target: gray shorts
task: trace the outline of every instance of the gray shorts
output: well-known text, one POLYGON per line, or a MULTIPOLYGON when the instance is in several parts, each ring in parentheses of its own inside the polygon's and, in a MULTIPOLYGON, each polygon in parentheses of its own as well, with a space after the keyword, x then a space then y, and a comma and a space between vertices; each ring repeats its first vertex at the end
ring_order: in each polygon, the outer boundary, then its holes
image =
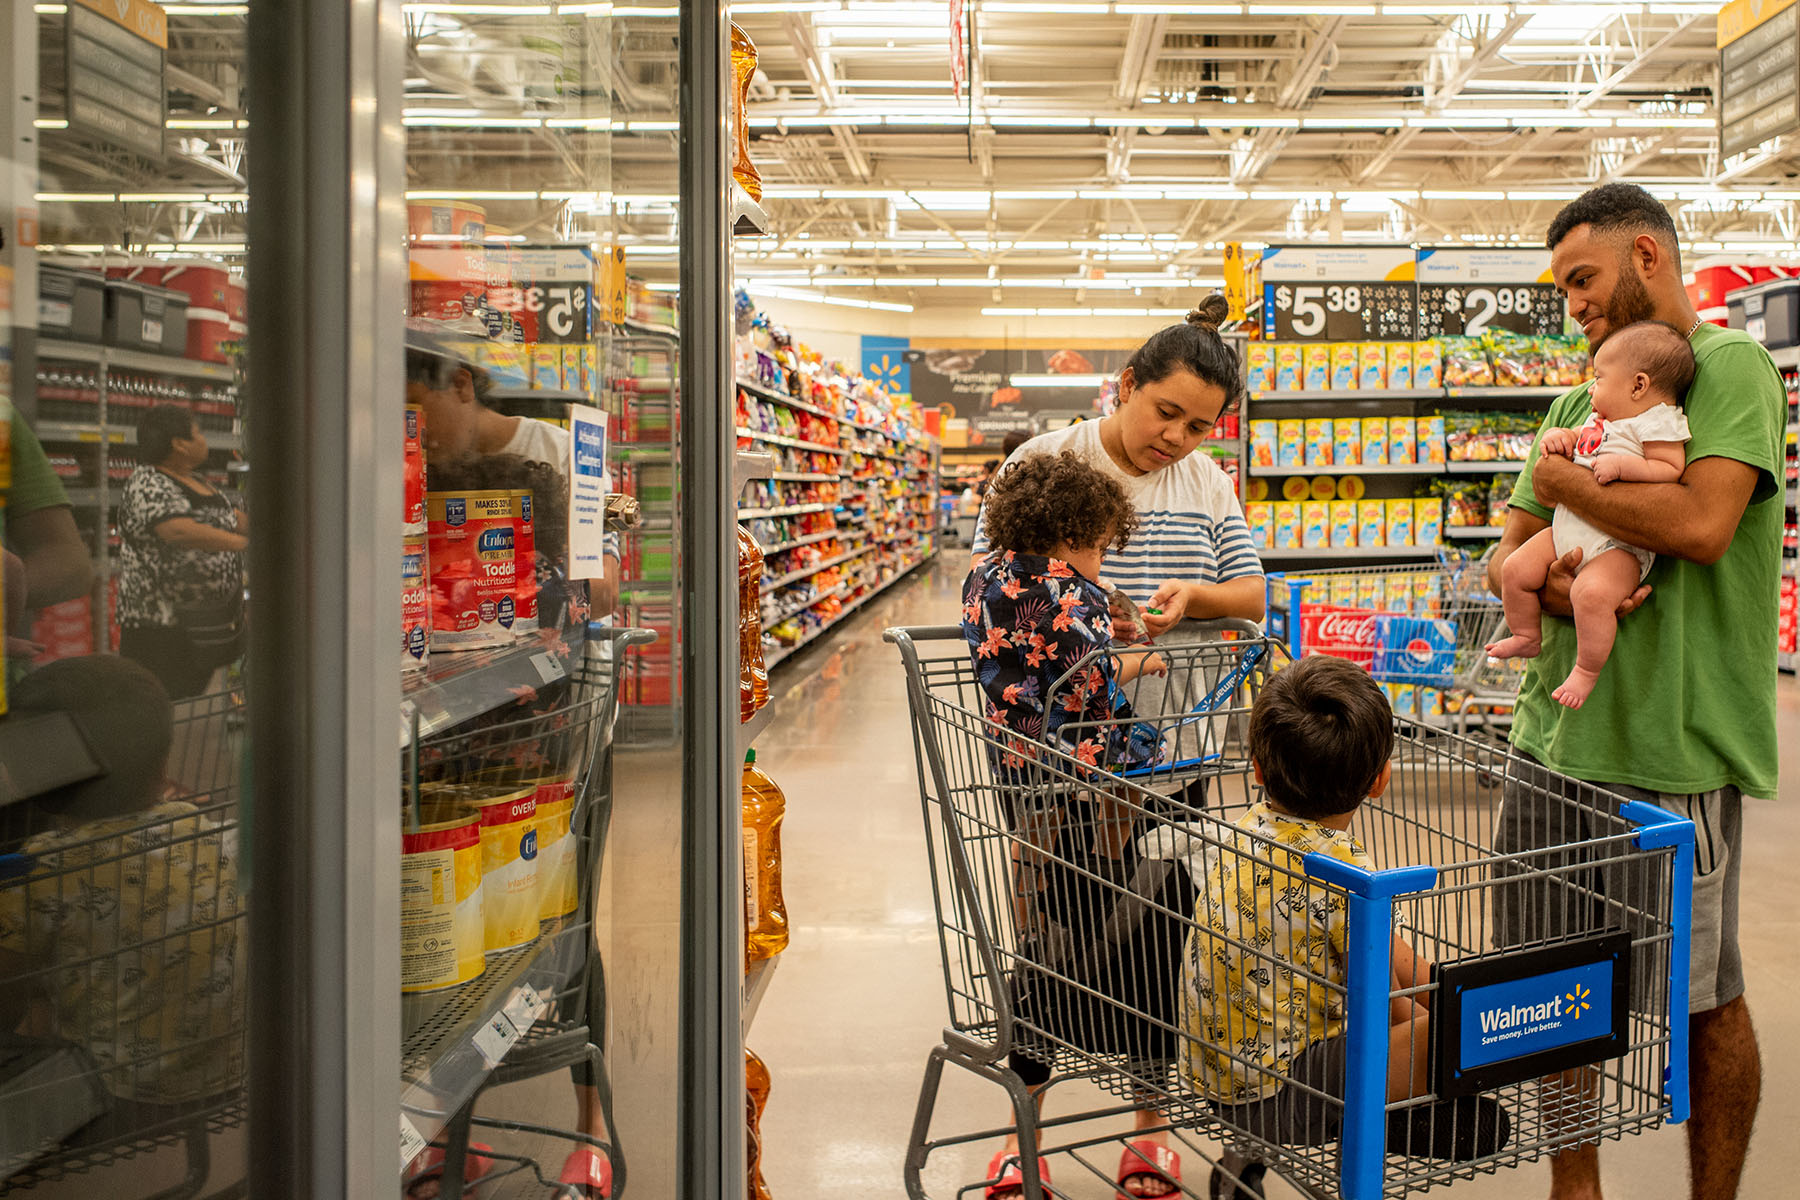
MULTIPOLYGON (((1662 793, 1610 782, 1577 802, 1571 785, 1516 748, 1510 756, 1495 837, 1496 853, 1513 857, 1496 869, 1494 912, 1496 946, 1505 948, 1614 929, 1629 931, 1635 940, 1662 938, 1667 931, 1654 915, 1667 911, 1666 888, 1644 859, 1616 847, 1584 845, 1617 832, 1617 796, 1652 803, 1695 824, 1695 844, 1692 900, 1689 1011, 1696 1014, 1721 1007, 1744 993, 1744 983, 1738 939, 1738 900, 1741 852, 1741 792, 1734 786, 1694 795, 1662 793)), ((1656 974, 1666 944, 1659 940, 1633 950, 1632 1008, 1653 1010, 1664 991, 1656 974)))

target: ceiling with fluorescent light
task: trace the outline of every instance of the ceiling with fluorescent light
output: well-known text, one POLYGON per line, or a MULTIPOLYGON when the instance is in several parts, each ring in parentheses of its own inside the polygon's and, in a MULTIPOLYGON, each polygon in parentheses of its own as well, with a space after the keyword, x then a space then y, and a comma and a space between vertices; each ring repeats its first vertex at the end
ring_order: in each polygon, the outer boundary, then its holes
MULTIPOLYGON (((1795 241, 1800 137, 1721 161, 1713 123, 1715 3, 1433 3, 1411 0, 1305 4, 1135 0, 968 0, 968 85, 960 101, 951 93, 949 5, 931 0, 747 0, 732 11, 760 48, 750 110, 751 150, 765 181, 769 235, 735 240, 740 277, 866 303, 1158 310, 1220 275, 1219 245, 1300 240, 1535 243, 1558 205, 1593 183, 1617 177, 1646 183, 1674 207, 1693 247, 1788 249, 1795 241)), ((620 237, 640 275, 672 279, 675 260, 675 6, 671 3, 500 3, 407 3, 409 184, 415 196, 466 196, 513 238, 620 237)), ((171 161, 156 173, 55 129, 59 56, 45 33, 42 180, 46 242, 229 246, 242 240, 241 166, 247 132, 235 75, 245 20, 240 7, 171 5, 171 161)))

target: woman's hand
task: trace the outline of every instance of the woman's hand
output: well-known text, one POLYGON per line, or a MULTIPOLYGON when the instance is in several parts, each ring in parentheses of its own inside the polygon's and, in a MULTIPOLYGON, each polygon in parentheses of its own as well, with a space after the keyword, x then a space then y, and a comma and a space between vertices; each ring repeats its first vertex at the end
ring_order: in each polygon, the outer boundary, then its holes
POLYGON ((1182 580, 1172 579, 1165 581, 1157 590, 1143 610, 1144 621, 1148 633, 1153 639, 1167 632, 1178 624, 1186 614, 1190 599, 1189 585, 1182 580))

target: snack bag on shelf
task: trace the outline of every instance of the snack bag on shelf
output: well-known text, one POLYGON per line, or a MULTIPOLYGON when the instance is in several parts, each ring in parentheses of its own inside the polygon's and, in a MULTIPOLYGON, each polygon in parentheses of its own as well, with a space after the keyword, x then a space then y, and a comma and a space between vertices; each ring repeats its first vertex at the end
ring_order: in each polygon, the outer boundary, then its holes
POLYGON ((1311 467, 1332 465, 1333 423, 1330 418, 1307 418, 1304 425, 1304 465, 1311 467))
POLYGON ((1584 336, 1578 334, 1544 339, 1545 351, 1544 384, 1567 388, 1577 386, 1591 375, 1590 358, 1584 336))
POLYGON ((1282 467, 1297 467, 1302 465, 1305 436, 1305 426, 1303 421, 1296 419, 1282 419, 1278 424, 1276 463, 1282 467))
POLYGON ((1302 350, 1303 374, 1303 390, 1325 390, 1329 388, 1331 380, 1331 348, 1329 344, 1306 344, 1302 350))
POLYGON ((1437 545, 1443 541, 1444 504, 1441 496, 1418 497, 1414 502, 1414 529, 1415 543, 1419 545, 1437 545))
POLYGON ((1361 466, 1387 465, 1388 460, 1388 418, 1376 416, 1364 418, 1362 424, 1361 466))
POLYGON ((1434 340, 1424 340, 1414 344, 1413 386, 1417 388, 1434 389, 1442 386, 1444 381, 1441 344, 1434 340))
POLYGON ((1332 390, 1351 390, 1358 387, 1359 359, 1358 343, 1336 343, 1331 346, 1331 379, 1330 386, 1332 390))
POLYGON ((1333 549, 1346 549, 1355 548, 1357 544, 1357 505, 1355 501, 1335 500, 1330 502, 1330 544, 1333 549))
POLYGON ((1466 528, 1479 527, 1487 523, 1488 505, 1486 484, 1476 481, 1456 481, 1444 488, 1445 512, 1444 517, 1446 526, 1456 528, 1466 528))
POLYGON ((1417 450, 1416 461, 1423 465, 1443 465, 1446 460, 1445 427, 1444 417, 1435 414, 1418 418, 1417 425, 1417 450))
POLYGON ((1340 466, 1359 465, 1361 461, 1361 422, 1354 418, 1338 418, 1333 422, 1333 463, 1340 466))
POLYGON ((1399 389, 1414 387, 1414 367, 1413 342, 1394 342, 1387 344, 1387 387, 1399 389))
POLYGON ((1502 331, 1493 331, 1490 340, 1495 385, 1513 387, 1540 386, 1544 380, 1544 359, 1536 339, 1507 334, 1502 331))
POLYGON ((1253 394, 1275 390, 1275 347, 1271 342, 1253 341, 1246 345, 1246 390, 1253 394))
POLYGON ((1465 337, 1442 338, 1444 383, 1450 387, 1485 387, 1494 385, 1494 376, 1486 349, 1479 338, 1465 337))
POLYGON ((1244 504, 1245 516, 1254 546, 1259 549, 1268 549, 1272 547, 1272 535, 1273 515, 1272 506, 1269 502, 1257 501, 1244 504))
POLYGON ((1388 386, 1386 376, 1387 355, 1384 343, 1376 342, 1359 343, 1358 387, 1362 389, 1380 389, 1388 386))
POLYGON ((1488 492, 1488 513, 1486 524, 1491 527, 1503 527, 1506 522, 1510 506, 1510 496, 1517 478, 1509 474, 1501 474, 1495 476, 1488 492))
POLYGON ((1386 542, 1387 547, 1403 547, 1414 545, 1414 505, 1412 497, 1385 500, 1387 521, 1386 542))
POLYGON ((1397 466, 1414 464, 1417 444, 1417 434, 1414 419, 1407 416, 1394 416, 1389 419, 1389 435, 1388 464, 1397 466))
POLYGON ((1308 500, 1301 504, 1302 536, 1302 547, 1308 549, 1323 549, 1329 546, 1330 515, 1329 506, 1326 502, 1308 500))
POLYGON ((1383 501, 1378 499, 1364 499, 1357 502, 1358 522, 1358 546, 1368 548, 1377 548, 1386 546, 1386 507, 1383 501))
POLYGON ((1300 348, 1297 344, 1283 344, 1275 345, 1275 391, 1295 391, 1302 389, 1302 364, 1300 348))
POLYGON ((1283 501, 1273 504, 1274 541, 1273 548, 1280 550, 1299 549, 1301 544, 1301 510, 1299 502, 1283 501))
POLYGON ((1250 436, 1249 441, 1249 450, 1251 465, 1257 467, 1270 467, 1276 465, 1276 448, 1278 437, 1278 421, 1263 418, 1249 421, 1250 436))

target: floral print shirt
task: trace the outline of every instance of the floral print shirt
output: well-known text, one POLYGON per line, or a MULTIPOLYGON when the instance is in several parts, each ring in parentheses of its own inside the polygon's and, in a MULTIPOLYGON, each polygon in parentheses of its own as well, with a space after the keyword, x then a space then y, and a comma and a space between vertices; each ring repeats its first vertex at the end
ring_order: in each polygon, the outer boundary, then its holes
POLYGON ((996 767, 1016 769, 1032 756, 1036 744, 1050 744, 1086 764, 1115 772, 1152 764, 1160 758, 1161 740, 1150 727, 1121 724, 1095 727, 1094 722, 1130 721, 1134 714, 1116 685, 1114 661, 1107 655, 1094 656, 1078 675, 1063 679, 1082 660, 1112 644, 1112 623, 1107 592, 1064 560, 1006 551, 991 555, 971 572, 965 584, 962 626, 985 699, 986 717, 1010 731, 996 767))

